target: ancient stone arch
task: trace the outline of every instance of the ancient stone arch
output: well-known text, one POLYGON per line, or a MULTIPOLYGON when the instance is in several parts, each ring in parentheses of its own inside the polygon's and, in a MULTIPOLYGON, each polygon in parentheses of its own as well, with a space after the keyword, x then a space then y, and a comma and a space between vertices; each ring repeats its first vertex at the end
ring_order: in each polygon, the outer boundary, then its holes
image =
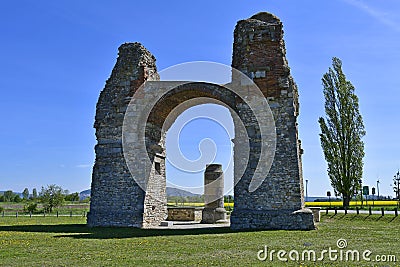
POLYGON ((96 160, 93 168, 91 204, 88 219, 88 226, 121 226, 148 227, 157 225, 167 217, 165 162, 165 134, 178 115, 188 108, 201 103, 215 103, 226 106, 230 110, 235 126, 234 155, 235 196, 234 210, 231 216, 231 228, 236 229, 256 228, 261 229, 314 229, 312 212, 304 208, 302 172, 301 167, 301 146, 298 138, 297 119, 299 109, 297 88, 291 76, 285 53, 282 24, 278 18, 268 13, 259 13, 248 19, 237 22, 234 34, 233 56, 232 67, 242 72, 246 80, 232 73, 232 83, 223 86, 204 82, 160 82, 154 56, 139 43, 127 43, 120 46, 118 59, 110 77, 100 95, 97 105, 95 123, 97 143, 95 148, 96 160), (253 89, 251 82, 258 86, 261 96, 272 112, 272 121, 264 116, 259 117, 256 113, 263 113, 264 109, 257 111, 250 105, 253 89), (273 154, 269 154, 272 164, 270 168, 264 168, 262 148, 271 136, 277 144, 273 154), (253 175, 259 171, 262 178, 255 189, 251 189, 253 175), (230 87, 237 86, 250 92, 250 97, 243 97, 230 87), (261 133, 273 124, 274 135, 263 137, 261 133), (144 114, 146 99, 155 99, 148 112, 144 114), (166 92, 161 98, 154 98, 162 90, 166 92), (143 123, 143 127, 129 122, 129 118, 134 122, 143 123), (246 158, 243 170, 238 169, 246 158))

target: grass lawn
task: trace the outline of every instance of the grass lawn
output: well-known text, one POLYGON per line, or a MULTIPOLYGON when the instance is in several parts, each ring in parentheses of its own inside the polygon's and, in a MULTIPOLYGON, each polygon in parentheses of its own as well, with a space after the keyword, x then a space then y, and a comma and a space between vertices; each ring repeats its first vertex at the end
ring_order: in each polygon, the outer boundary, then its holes
POLYGON ((85 218, 79 217, 18 217, 0 217, 0 266, 151 266, 306 266, 400 266, 400 218, 392 216, 340 215, 321 215, 322 219, 316 231, 260 231, 234 232, 227 228, 180 230, 148 230, 125 228, 86 228, 85 218), (363 261, 330 261, 327 254, 324 261, 315 262, 306 260, 283 262, 279 261, 275 252, 273 260, 259 261, 256 253, 267 245, 269 250, 283 250, 287 251, 296 250, 301 254, 303 250, 315 250, 319 258, 321 251, 331 248, 338 250, 337 241, 340 237, 346 239, 348 246, 341 251, 357 250, 361 253, 367 249, 371 251, 370 259, 375 260, 375 255, 396 255, 397 263, 382 263, 363 261))

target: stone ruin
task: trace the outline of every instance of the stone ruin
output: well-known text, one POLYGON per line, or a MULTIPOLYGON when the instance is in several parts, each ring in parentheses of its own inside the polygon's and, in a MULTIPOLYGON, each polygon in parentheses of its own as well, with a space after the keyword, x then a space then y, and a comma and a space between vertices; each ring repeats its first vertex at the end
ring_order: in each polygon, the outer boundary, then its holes
MULTIPOLYGON (((301 160, 302 148, 298 138, 297 117, 299 113, 298 90, 291 75, 287 61, 281 21, 274 15, 262 12, 237 23, 234 34, 232 67, 242 72, 258 86, 272 111, 276 133, 276 149, 270 170, 263 173, 264 177, 259 187, 254 191, 249 189, 257 164, 260 160, 260 148, 263 144, 260 138, 260 129, 271 122, 267 120, 258 120, 243 98, 218 85, 207 83, 194 83, 178 86, 159 99, 146 117, 142 118, 145 123, 144 135, 146 152, 151 164, 145 168, 129 167, 123 145, 123 125, 125 116, 134 116, 141 111, 126 111, 133 96, 143 84, 159 80, 154 56, 139 43, 125 43, 119 47, 119 56, 110 77, 100 95, 96 108, 95 124, 97 143, 95 147, 96 158, 92 176, 90 211, 87 220, 88 226, 113 226, 146 228, 159 225, 167 216, 165 161, 166 157, 165 144, 165 123, 176 107, 185 102, 189 103, 186 108, 191 107, 190 100, 199 98, 206 99, 206 103, 217 103, 228 107, 232 115, 235 127, 234 154, 234 209, 230 217, 231 229, 301 229, 306 230, 315 228, 311 211, 304 208, 302 167, 301 160), (244 172, 240 173, 237 168, 244 157, 249 158, 244 172), (249 152, 240 148, 242 143, 249 143, 249 152), (141 184, 137 177, 145 179, 145 189, 141 184), (247 136, 244 136, 239 125, 243 126, 247 136)), ((136 159, 132 166, 139 166, 143 155, 137 156, 135 151, 131 153, 136 159)), ((141 144, 135 134, 131 138, 131 142, 141 144)), ((155 92, 150 85, 146 91, 150 96, 155 92)))

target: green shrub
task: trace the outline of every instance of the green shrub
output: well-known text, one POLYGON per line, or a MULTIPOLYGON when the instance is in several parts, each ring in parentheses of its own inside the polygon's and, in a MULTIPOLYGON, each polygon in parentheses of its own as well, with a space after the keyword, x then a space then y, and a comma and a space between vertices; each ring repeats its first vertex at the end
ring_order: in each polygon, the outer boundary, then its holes
POLYGON ((14 202, 18 203, 22 202, 22 199, 18 194, 16 195, 15 196, 13 199, 14 202))
POLYGON ((31 202, 32 203, 28 203, 24 206, 24 210, 25 212, 29 212, 33 213, 37 211, 37 203, 31 202))
POLYGON ((80 201, 80 203, 90 203, 90 196, 80 201))

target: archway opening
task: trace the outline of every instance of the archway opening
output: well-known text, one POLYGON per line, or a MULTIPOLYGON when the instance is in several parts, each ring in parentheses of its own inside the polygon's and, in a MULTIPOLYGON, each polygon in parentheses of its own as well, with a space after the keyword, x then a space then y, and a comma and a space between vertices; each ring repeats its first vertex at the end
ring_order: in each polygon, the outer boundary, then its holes
POLYGON ((204 174, 207 164, 221 164, 224 175, 224 187, 223 191, 227 201, 228 211, 233 199, 234 165, 233 154, 234 124, 232 116, 228 108, 218 104, 213 104, 208 103, 193 106, 187 109, 180 114, 168 130, 166 134, 166 167, 167 201, 170 206, 204 206, 204 174))
MULTIPOLYGON (((249 159, 256 163, 259 159, 261 146, 257 145, 262 139, 256 139, 254 145, 250 148, 249 138, 257 137, 259 126, 253 112, 244 100, 232 90, 219 85, 201 82, 178 84, 169 82, 157 83, 157 86, 162 89, 172 85, 173 89, 164 94, 156 103, 152 104, 152 108, 145 122, 144 140, 147 155, 145 156, 141 150, 134 148, 135 143, 130 143, 132 147, 131 151, 139 152, 126 155, 129 159, 131 155, 136 158, 128 161, 135 164, 131 166, 137 174, 136 179, 143 177, 143 186, 145 190, 143 220, 146 226, 155 225, 157 220, 164 219, 171 220, 168 215, 172 209, 167 209, 166 183, 167 184, 165 165, 167 161, 166 140, 168 131, 182 113, 190 108, 207 104, 215 104, 219 107, 224 109, 231 123, 230 130, 223 128, 229 144, 227 147, 234 148, 233 155, 228 158, 233 158, 233 176, 230 171, 231 179, 227 178, 227 187, 234 185, 234 191, 238 201, 234 202, 235 208, 241 204, 239 198, 243 198, 242 188, 247 188, 255 169, 249 163, 249 159), (149 161, 142 162, 143 158, 148 158, 149 161), (160 173, 156 170, 160 163, 160 173)), ((207 168, 207 164, 215 162, 213 156, 210 157, 208 153, 203 153, 206 157, 201 157, 199 162, 195 156, 191 159, 185 158, 183 153, 176 149, 177 155, 184 160, 179 160, 175 163, 180 165, 185 161, 196 162, 194 171, 189 169, 189 172, 202 172, 204 176, 197 185, 182 185, 186 187, 195 187, 204 183, 205 193, 204 202, 205 206, 200 216, 200 220, 205 223, 227 222, 226 212, 223 201, 224 197, 224 185, 220 183, 224 173, 223 168, 228 168, 230 164, 224 166, 211 164, 207 168)), ((202 150, 206 150, 207 144, 213 143, 216 149, 215 142, 212 142, 213 137, 204 136, 192 147, 201 152, 201 144, 205 146, 202 150)), ((212 120, 213 115, 222 113, 217 111, 212 111, 203 115, 208 123, 212 122, 222 126, 221 119, 217 117, 212 120)), ((137 122, 128 125, 138 125, 144 120, 137 117, 137 122)), ((132 136, 127 136, 126 140, 135 140, 134 131, 132 136)), ((233 197, 226 199, 233 206, 233 197)), ((187 167, 183 166, 178 169, 187 171, 187 167)), ((149 91, 153 85, 149 83, 149 91)), ((203 126, 207 131, 210 127, 203 126)), ((227 188, 228 192, 233 190, 227 188)), ((193 209, 189 212, 193 213, 193 209)))

